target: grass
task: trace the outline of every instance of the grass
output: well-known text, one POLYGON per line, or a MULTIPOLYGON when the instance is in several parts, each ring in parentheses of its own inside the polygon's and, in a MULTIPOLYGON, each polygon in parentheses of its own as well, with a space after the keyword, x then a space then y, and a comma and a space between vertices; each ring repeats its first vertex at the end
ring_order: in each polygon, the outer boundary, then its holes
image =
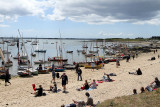
POLYGON ((160 107, 160 89, 157 90, 152 92, 148 92, 140 94, 127 96, 118 97, 114 99, 106 100, 100 104, 95 107, 160 107))

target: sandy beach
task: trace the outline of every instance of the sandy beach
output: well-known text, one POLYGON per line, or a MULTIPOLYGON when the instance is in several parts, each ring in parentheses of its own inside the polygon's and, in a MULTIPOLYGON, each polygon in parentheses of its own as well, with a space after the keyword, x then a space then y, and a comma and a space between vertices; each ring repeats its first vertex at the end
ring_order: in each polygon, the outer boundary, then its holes
MULTIPOLYGON (((113 82, 109 82, 99 83, 97 89, 89 91, 88 91, 94 100, 94 103, 97 103, 97 100, 101 102, 107 99, 111 99, 119 96, 130 95, 131 95, 134 88, 137 89, 138 93, 140 92, 140 88, 143 86, 144 87, 150 84, 154 79, 156 77, 160 78, 159 72, 160 66, 160 59, 157 58, 158 54, 159 53, 155 53, 151 52, 152 53, 145 53, 139 54, 139 56, 133 60, 132 58, 128 63, 124 60, 120 61, 120 67, 116 68, 116 66, 115 62, 109 63, 110 64, 105 64, 104 68, 97 70, 91 71, 91 69, 87 69, 81 68, 83 73, 82 74, 83 81, 77 81, 77 75, 74 70, 66 70, 66 73, 69 79, 69 83, 67 85, 67 89, 68 93, 62 93, 62 91, 61 91, 57 93, 50 93, 46 91, 47 96, 38 97, 34 97, 33 92, 32 84, 35 84, 37 88, 39 86, 37 85, 42 85, 44 89, 49 89, 50 84, 51 86, 52 73, 48 74, 42 74, 28 78, 24 78, 18 77, 12 78, 10 81, 12 84, 8 86, 5 86, 4 81, 0 80, 0 106, 3 107, 55 107, 59 107, 63 104, 68 104, 73 103, 71 99, 78 100, 82 100, 86 101, 88 97, 84 96, 87 91, 77 91, 76 89, 81 87, 84 82, 84 80, 88 80, 88 82, 92 82, 93 79, 99 80, 102 79, 103 74, 106 73, 115 73, 118 75, 116 76, 111 76, 111 79, 116 80, 113 82), (128 72, 134 72, 139 68, 141 68, 143 74, 141 76, 133 75, 128 74, 128 72), (154 56, 155 56, 156 60, 151 61, 147 60, 149 59, 154 56)), ((61 85, 61 79, 56 79, 58 89, 64 90, 63 89, 61 85)), ((62 74, 61 72, 60 75, 62 74)))

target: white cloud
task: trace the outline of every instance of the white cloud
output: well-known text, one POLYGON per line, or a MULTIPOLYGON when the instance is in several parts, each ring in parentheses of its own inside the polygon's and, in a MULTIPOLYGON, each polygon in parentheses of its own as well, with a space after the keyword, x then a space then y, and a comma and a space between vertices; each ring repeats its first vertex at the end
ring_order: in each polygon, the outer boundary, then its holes
POLYGON ((53 14, 49 15, 48 16, 49 19, 54 20, 63 20, 66 18, 67 18, 73 21, 80 22, 85 22, 91 24, 104 24, 120 22, 137 23, 157 24, 157 20, 159 25, 160 21, 160 15, 160 1, 158 0, 151 0, 153 1, 147 0, 55 0, 54 11, 53 9, 53 14))
POLYGON ((52 5, 47 3, 49 2, 45 1, 31 0, 0 0, 0 22, 2 22, 6 20, 18 20, 16 19, 20 16, 38 16, 42 18, 46 17, 45 16, 45 11, 44 13, 45 9, 46 9, 52 5))
POLYGON ((0 0, 0 22, 4 22, 6 20, 10 20, 15 21, 17 20, 19 16, 38 16, 42 18, 47 18, 50 20, 63 20, 67 19, 78 22, 83 22, 91 24, 109 24, 113 23, 122 22, 138 24, 149 24, 160 25, 160 0, 0 0), (53 14, 48 14, 46 10, 53 10, 53 14))
POLYGON ((11 27, 8 25, 0 24, 0 27, 11 27))

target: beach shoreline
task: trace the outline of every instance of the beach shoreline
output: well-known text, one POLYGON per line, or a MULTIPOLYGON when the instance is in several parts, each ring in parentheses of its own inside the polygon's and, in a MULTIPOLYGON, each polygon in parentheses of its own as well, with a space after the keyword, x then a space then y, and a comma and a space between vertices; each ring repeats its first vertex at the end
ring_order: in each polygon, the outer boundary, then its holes
MULTIPOLYGON (((0 106, 3 107, 7 106, 8 107, 26 107, 30 106, 30 107, 34 106, 41 107, 60 107, 60 105, 73 103, 71 99, 78 100, 82 100, 86 101, 87 99, 85 95, 85 92, 89 92, 95 103, 98 101, 102 102, 103 101, 107 99, 110 99, 126 95, 131 95, 134 88, 137 89, 138 93, 140 92, 140 88, 148 85, 153 81, 155 77, 159 77, 160 78, 158 70, 159 69, 160 69, 159 63, 160 65, 160 60, 157 58, 159 50, 158 51, 158 52, 154 54, 153 52, 147 53, 143 53, 138 56, 138 58, 132 59, 128 62, 125 60, 120 61, 121 66, 117 68, 115 62, 109 63, 110 64, 105 64, 104 68, 102 69, 91 71, 91 69, 85 69, 81 67, 83 73, 82 74, 83 81, 77 81, 77 76, 75 72, 75 70, 67 70, 66 73, 68 75, 69 81, 67 85, 66 84, 68 93, 62 93, 62 91, 61 91, 57 93, 50 93, 46 91, 46 96, 39 97, 35 98, 33 94, 30 94, 34 92, 31 84, 35 84, 37 88, 41 84, 44 89, 48 89, 51 84, 52 74, 40 74, 40 75, 27 78, 15 77, 10 80, 12 84, 8 86, 4 86, 4 81, 0 81, 0 91, 1 97, 0 102, 0 106), (97 89, 89 91, 77 91, 76 89, 81 87, 84 82, 84 80, 89 80, 87 81, 91 83, 93 79, 97 80, 102 79, 104 73, 115 73, 118 75, 116 76, 111 76, 111 79, 116 80, 113 82, 109 82, 99 83, 97 89), (141 68, 143 74, 141 76, 133 75, 129 75, 128 72, 134 72, 139 68, 141 68), (147 60, 154 56, 155 58, 156 56, 156 60, 151 61, 147 60)), ((60 79, 56 79, 58 89, 59 89, 63 90, 60 79)), ((62 73, 59 74, 62 75, 62 73)))

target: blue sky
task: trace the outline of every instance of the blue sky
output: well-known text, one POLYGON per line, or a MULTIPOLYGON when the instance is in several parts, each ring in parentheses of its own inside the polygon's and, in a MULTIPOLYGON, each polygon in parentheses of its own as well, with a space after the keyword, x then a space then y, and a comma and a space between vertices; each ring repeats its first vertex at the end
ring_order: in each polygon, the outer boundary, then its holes
POLYGON ((51 37, 55 38, 59 37, 59 29, 63 38, 131 38, 142 37, 147 38, 153 36, 160 36, 160 1, 158 0, 115 0, 0 0, 0 37, 5 36, 9 37, 12 36, 17 37, 18 33, 18 28, 22 32, 24 37, 51 37))

